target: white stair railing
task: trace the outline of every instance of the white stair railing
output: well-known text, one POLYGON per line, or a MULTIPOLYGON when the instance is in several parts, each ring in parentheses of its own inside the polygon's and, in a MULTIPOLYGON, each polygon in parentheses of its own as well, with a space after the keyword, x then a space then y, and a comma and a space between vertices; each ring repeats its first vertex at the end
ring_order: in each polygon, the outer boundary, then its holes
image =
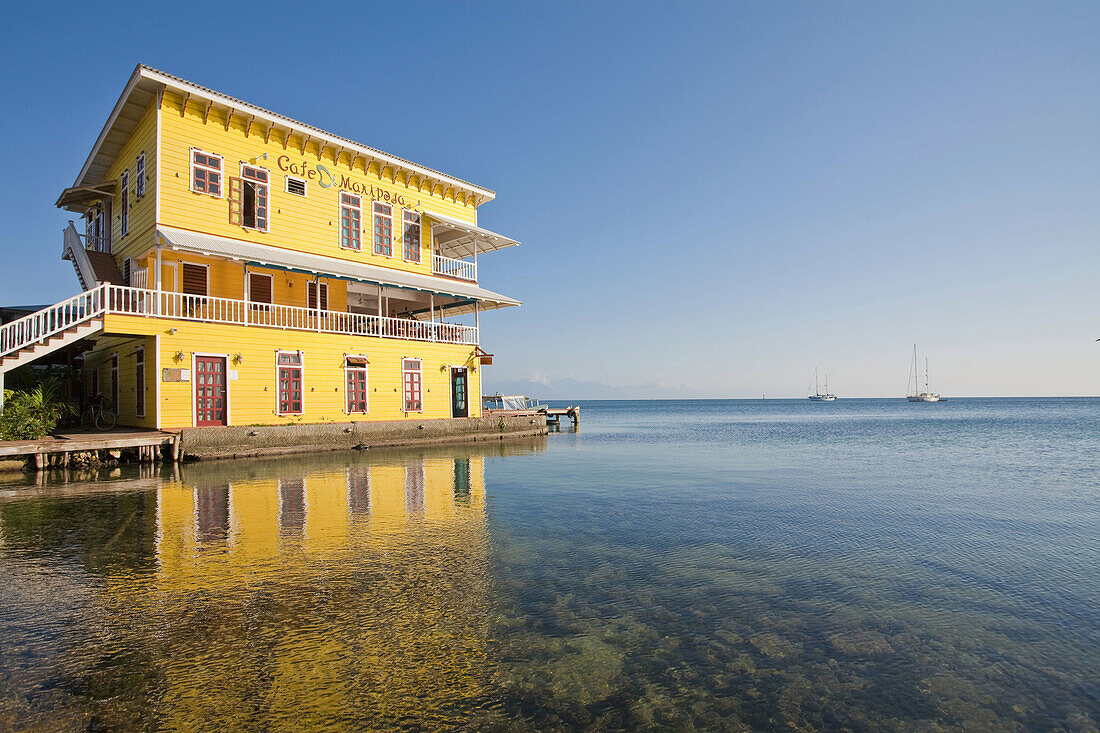
POLYGON ((94 270, 86 253, 82 237, 76 230, 73 222, 69 220, 68 227, 64 230, 62 258, 71 257, 76 266, 82 281, 88 290, 95 288, 98 284, 94 270))
POLYGON ((106 312, 106 297, 109 286, 105 284, 7 324, 0 326, 0 358, 44 340, 56 334, 89 320, 106 312))
POLYGON ((477 266, 475 262, 446 257, 438 254, 433 254, 433 274, 437 274, 465 280, 473 282, 477 282, 477 266))

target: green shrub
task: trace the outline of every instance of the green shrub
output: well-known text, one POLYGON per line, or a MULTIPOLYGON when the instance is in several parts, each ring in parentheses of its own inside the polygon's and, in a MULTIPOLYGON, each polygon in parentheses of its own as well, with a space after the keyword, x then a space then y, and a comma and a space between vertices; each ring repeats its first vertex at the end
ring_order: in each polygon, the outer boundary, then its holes
POLYGON ((34 440, 44 437, 53 431, 63 418, 75 412, 71 405, 63 398, 60 382, 50 381, 38 385, 35 389, 25 392, 5 391, 3 411, 0 415, 0 440, 34 440))

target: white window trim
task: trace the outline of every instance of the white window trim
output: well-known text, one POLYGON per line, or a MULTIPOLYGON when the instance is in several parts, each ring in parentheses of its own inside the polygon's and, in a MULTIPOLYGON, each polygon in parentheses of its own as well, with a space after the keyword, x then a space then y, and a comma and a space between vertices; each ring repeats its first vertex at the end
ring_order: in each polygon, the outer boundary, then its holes
POLYGON ((112 396, 112 406, 116 414, 116 419, 120 411, 121 405, 120 361, 118 351, 110 352, 108 363, 109 365, 109 371, 112 378, 111 382, 112 396))
POLYGON ((424 388, 423 359, 412 357, 402 357, 402 367, 401 371, 402 381, 402 410, 405 414, 414 413, 424 413, 424 388), (416 361, 418 364, 418 371, 420 375, 420 409, 416 410, 412 410, 406 409, 408 400, 408 396, 406 393, 406 374, 412 370, 405 369, 405 361, 416 361))
POLYGON ((146 169, 146 156, 144 150, 136 157, 135 172, 135 199, 139 199, 143 197, 146 191, 145 178, 147 174, 146 169))
POLYGON ((423 253, 423 236, 424 230, 422 213, 414 210, 406 209, 402 209, 402 221, 401 240, 402 260, 406 262, 421 264, 424 260, 423 253), (418 248, 419 255, 418 259, 409 259, 405 257, 405 243, 404 239, 406 234, 405 228, 406 224, 405 216, 408 214, 413 214, 419 217, 417 225, 420 231, 420 242, 418 248))
POLYGON ((246 285, 248 288, 247 299, 251 305, 274 305, 274 276, 270 273, 266 273, 249 271, 246 280, 246 285), (271 302, 256 301, 252 299, 251 284, 253 277, 265 277, 269 279, 270 283, 269 291, 271 298, 271 302))
POLYGON ((308 197, 308 182, 305 178, 301 178, 294 176, 284 176, 284 191, 289 194, 306 198, 308 197), (299 182, 302 184, 303 193, 299 194, 290 191, 289 185, 291 180, 299 182))
MULTIPOLYGON (((362 253, 363 213, 363 207, 362 205, 363 197, 357 194, 347 194, 341 191, 338 201, 339 208, 337 234, 339 247, 343 250, 362 253), (352 208, 350 204, 344 204, 343 199, 344 195, 352 196, 358 199, 359 221, 360 234, 359 239, 359 248, 350 247, 343 244, 342 233, 343 211, 345 207, 352 208)), ((372 217, 371 240, 372 253, 373 251, 373 219, 372 217)))
POLYGON ((194 297, 213 297, 210 293, 210 267, 208 264, 182 260, 177 260, 180 266, 178 274, 178 292, 194 297), (184 279, 183 275, 184 265, 196 266, 204 268, 206 275, 206 295, 202 296, 186 293, 182 290, 184 283, 184 279))
POLYGON ((130 174, 128 168, 121 173, 120 180, 120 237, 128 234, 129 230, 129 218, 130 196, 129 188, 130 178, 130 174))
POLYGON ((195 193, 209 196, 220 199, 224 198, 227 186, 227 182, 224 157, 211 153, 199 148, 192 147, 189 151, 190 190, 195 193), (213 194, 206 191, 197 190, 195 186, 195 171, 197 166, 207 170, 213 170, 208 167, 196 164, 194 160, 194 153, 197 152, 209 157, 218 159, 220 162, 220 170, 216 171, 220 177, 219 194, 213 194))
POLYGON ((371 255, 392 258, 394 257, 394 215, 393 217, 394 205, 372 200, 371 205, 371 212, 372 216, 370 232, 370 237, 371 255), (389 207, 390 213, 388 217, 390 220, 390 235, 389 240, 390 254, 379 253, 375 251, 374 235, 375 222, 374 220, 376 216, 386 216, 376 212, 374 207, 378 205, 389 207))
POLYGON ((241 161, 240 166, 240 172, 239 177, 241 181, 241 210, 240 214, 241 220, 240 226, 245 229, 263 232, 269 232, 271 220, 272 207, 271 190, 271 173, 269 169, 241 161), (267 188, 267 214, 264 227, 249 226, 244 223, 244 214, 243 185, 246 180, 258 185, 263 186, 267 188), (244 171, 247 168, 264 171, 267 175, 267 181, 262 181, 246 176, 244 171))
POLYGON ((226 353, 192 352, 191 357, 191 398, 190 409, 192 417, 192 427, 197 427, 196 392, 197 387, 196 374, 196 357, 224 358, 226 367, 225 376, 226 397, 225 395, 226 426, 232 426, 231 407, 231 382, 229 375, 230 355, 226 353))
POLYGON ((358 354, 344 354, 344 384, 345 388, 344 407, 345 414, 365 415, 370 414, 370 388, 369 359, 366 355, 358 354), (349 410, 348 399, 348 381, 347 379, 349 371, 363 371, 365 375, 366 408, 363 412, 357 411, 353 412, 349 410), (348 366, 347 360, 350 358, 363 359, 367 364, 367 366, 348 366))
POLYGON ((277 349, 275 350, 274 393, 274 413, 279 416, 304 416, 306 413, 306 393, 305 384, 304 351, 299 349, 277 349), (301 412, 296 413, 292 412, 280 412, 279 371, 280 367, 286 367, 293 368, 296 366, 301 370, 302 391, 301 408, 301 412), (300 359, 300 364, 296 365, 279 365, 279 354, 298 354, 300 359))
MULTIPOLYGON (((141 418, 146 417, 146 401, 143 393, 141 396, 141 404, 143 409, 139 412, 137 410, 138 401, 137 380, 137 373, 139 364, 142 371, 146 372, 145 353, 145 346, 140 346, 135 349, 135 416, 141 418)), ((144 381, 148 382, 148 376, 146 373, 143 377, 144 381)))
MULTIPOLYGON (((305 302, 304 307, 308 310, 321 310, 327 312, 329 308, 321 308, 322 300, 329 301, 329 289, 327 280, 319 283, 313 280, 308 280, 305 290, 305 302), (319 286, 324 288, 325 297, 321 298, 319 287, 318 291, 317 308, 309 307, 309 296, 311 287, 319 286)), ((327 305, 331 305, 330 301, 327 305)))

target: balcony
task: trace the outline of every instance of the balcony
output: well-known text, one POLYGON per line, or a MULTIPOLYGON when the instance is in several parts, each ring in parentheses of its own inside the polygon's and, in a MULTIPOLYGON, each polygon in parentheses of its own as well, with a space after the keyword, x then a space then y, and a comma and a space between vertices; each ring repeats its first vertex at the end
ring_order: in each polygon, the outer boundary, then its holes
POLYGON ((432 259, 432 270, 433 274, 477 283, 477 267, 476 262, 446 257, 435 253, 432 259))
POLYGON ((103 307, 106 314, 130 315, 235 325, 319 332, 358 336, 368 336, 473 346, 478 344, 478 329, 474 326, 382 316, 374 314, 344 312, 162 291, 111 285, 105 285, 103 307))
POLYGON ((31 347, 47 339, 68 333, 95 322, 104 327, 103 316, 122 315, 268 328, 387 338, 471 346, 478 345, 478 328, 474 326, 356 313, 323 310, 104 284, 72 298, 0 327, 0 367, 4 357, 31 347))

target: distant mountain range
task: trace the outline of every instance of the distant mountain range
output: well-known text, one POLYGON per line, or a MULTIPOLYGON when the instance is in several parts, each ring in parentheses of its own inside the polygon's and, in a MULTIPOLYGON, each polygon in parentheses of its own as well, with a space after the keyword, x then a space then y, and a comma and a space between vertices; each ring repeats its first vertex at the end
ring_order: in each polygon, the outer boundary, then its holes
POLYGON ((487 396, 499 393, 506 395, 524 395, 537 399, 558 401, 565 400, 638 399, 662 399, 695 398, 702 396, 684 387, 653 383, 627 387, 618 387, 594 381, 582 381, 570 378, 550 380, 525 380, 505 381, 487 380, 483 385, 482 394, 487 396))

